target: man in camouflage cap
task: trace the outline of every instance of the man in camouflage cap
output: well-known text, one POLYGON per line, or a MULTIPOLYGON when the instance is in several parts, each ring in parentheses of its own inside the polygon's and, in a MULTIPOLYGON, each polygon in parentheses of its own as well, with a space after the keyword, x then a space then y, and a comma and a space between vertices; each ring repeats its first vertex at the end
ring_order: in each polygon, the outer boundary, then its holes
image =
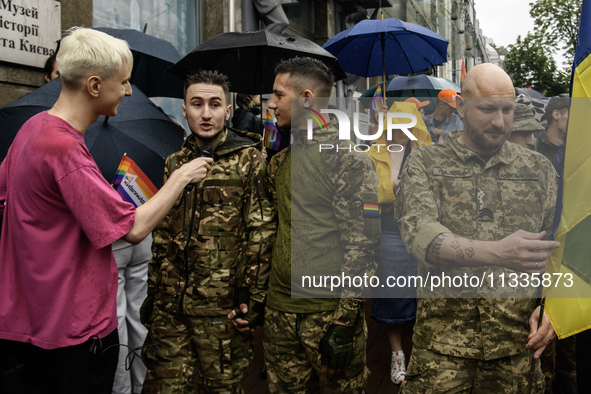
MULTIPOLYGON (((481 64, 471 69, 464 81, 462 96, 458 98, 458 111, 464 120, 464 131, 452 133, 447 143, 417 149, 411 153, 402 172, 400 187, 395 203, 395 211, 403 238, 408 249, 419 262, 419 274, 466 276, 489 278, 512 274, 542 274, 553 249, 559 246, 558 242, 543 240, 552 225, 557 188, 556 174, 548 160, 536 153, 505 142, 512 127, 514 104, 514 90, 509 75, 493 64, 481 64)), ((508 293, 527 294, 532 298, 517 298, 511 295, 500 298, 482 295, 501 293, 499 281, 474 288, 471 298, 463 298, 464 289, 449 288, 448 298, 430 298, 429 289, 420 288, 417 315, 413 338, 413 350, 406 379, 401 388, 401 393, 487 392, 526 393, 534 351, 535 365, 534 393, 541 392, 544 384, 538 359, 555 334, 546 315, 538 329, 539 309, 536 305, 535 288, 513 289, 508 293)))
POLYGON ((226 76, 211 71, 201 71, 187 77, 185 84, 185 101, 182 107, 192 133, 186 140, 182 149, 166 158, 165 179, 184 163, 212 149, 214 161, 208 174, 203 181, 186 190, 153 233, 153 258, 149 264, 148 297, 142 309, 142 320, 149 323, 149 332, 143 354, 148 370, 143 393, 200 392, 241 392, 241 380, 252 355, 251 327, 260 323, 268 278, 272 242, 275 232, 275 211, 262 181, 265 176, 265 161, 260 152, 260 137, 223 126, 230 114, 231 105, 227 105, 228 85, 226 76), (251 323, 240 334, 228 317, 229 312, 239 305, 244 324, 251 323))
POLYGON ((372 162, 366 154, 350 150, 353 142, 340 139, 336 119, 313 129, 311 139, 307 133, 305 112, 316 113, 327 107, 333 84, 332 73, 322 62, 309 58, 293 58, 277 65, 272 98, 268 106, 274 111, 278 127, 292 132, 294 143, 275 155, 268 166, 278 212, 278 232, 273 254, 265 318, 263 344, 270 391, 274 393, 311 393, 334 392, 364 393, 368 372, 366 365, 366 344, 367 330, 364 314, 364 305, 359 288, 339 288, 332 292, 324 286, 310 288, 301 282, 304 275, 362 276, 375 270, 379 250, 379 218, 367 209, 375 205, 377 215, 377 176, 372 162), (339 146, 340 150, 318 151, 321 144, 339 146))
POLYGON ((522 146, 528 149, 534 149, 533 133, 544 131, 544 127, 540 123, 536 121, 532 111, 528 105, 516 103, 515 105, 513 127, 508 140, 509 141, 522 146))

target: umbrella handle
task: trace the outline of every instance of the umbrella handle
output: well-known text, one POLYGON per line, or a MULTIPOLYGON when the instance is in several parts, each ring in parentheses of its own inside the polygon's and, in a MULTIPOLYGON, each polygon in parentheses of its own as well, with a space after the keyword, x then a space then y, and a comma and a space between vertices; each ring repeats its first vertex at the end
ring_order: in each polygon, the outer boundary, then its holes
MULTIPOLYGON (((382 52, 382 56, 383 74, 383 81, 382 79, 383 86, 383 90, 382 88, 383 94, 383 104, 387 106, 386 93, 386 88, 385 83, 386 79, 385 66, 385 36, 383 33, 381 37, 382 52)), ((383 19, 383 15, 382 13, 382 17, 383 19)))

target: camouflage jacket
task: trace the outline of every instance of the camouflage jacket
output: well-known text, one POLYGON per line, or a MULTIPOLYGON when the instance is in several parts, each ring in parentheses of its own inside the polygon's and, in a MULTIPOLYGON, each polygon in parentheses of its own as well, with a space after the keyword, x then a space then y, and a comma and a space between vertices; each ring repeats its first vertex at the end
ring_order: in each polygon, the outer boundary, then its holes
MULTIPOLYGON (((228 128, 220 144, 215 148, 212 167, 206 178, 190 191, 180 196, 170 211, 153 232, 153 257, 149 265, 148 294, 154 296, 154 305, 164 311, 197 316, 215 316, 228 314, 235 303, 236 289, 243 287, 250 289, 252 300, 263 301, 266 294, 272 245, 275 234, 275 210, 263 181, 266 176, 266 163, 259 150, 260 136, 228 128), (189 233, 192 237, 185 251, 189 233)), ((174 153, 166 159, 165 182, 173 171, 196 156, 199 148, 192 133, 186 140, 181 151, 174 153)))
MULTIPOLYGON (((507 142, 487 162, 456 140, 460 133, 452 133, 447 143, 424 147, 411 153, 403 170, 400 186, 395 203, 395 214, 398 219, 402 237, 410 252, 419 262, 419 274, 458 276, 465 273, 478 277, 513 272, 499 267, 434 266, 425 261, 426 249, 438 234, 449 232, 472 240, 493 241, 499 240, 519 230, 532 232, 549 231, 552 227, 557 189, 557 176, 550 162, 540 154, 507 142)), ((424 298, 433 296, 429 289, 418 288, 419 299, 413 342, 419 346, 440 353, 462 357, 489 360, 524 352, 529 331, 528 320, 536 305, 535 293, 525 289, 523 295, 515 289, 513 298, 491 298, 494 288, 471 288, 471 296, 465 296, 463 292, 447 293, 447 298, 424 298)))
POLYGON ((270 183, 278 209, 278 231, 271 269, 267 306, 284 312, 303 313, 335 311, 334 318, 353 325, 362 308, 361 297, 362 287, 351 288, 337 286, 331 291, 329 281, 316 286, 307 283, 319 283, 320 277, 331 276, 335 277, 372 275, 378 260, 380 233, 377 212, 377 177, 372 161, 364 153, 347 150, 353 146, 352 141, 339 141, 336 121, 328 123, 328 130, 314 129, 314 140, 306 140, 306 130, 292 130, 294 143, 273 157, 269 166, 270 183), (319 151, 320 144, 332 144, 341 148, 338 152, 334 150, 319 151), (376 216, 363 210, 370 204, 375 204, 376 216), (308 276, 311 280, 303 285, 303 276, 308 276))

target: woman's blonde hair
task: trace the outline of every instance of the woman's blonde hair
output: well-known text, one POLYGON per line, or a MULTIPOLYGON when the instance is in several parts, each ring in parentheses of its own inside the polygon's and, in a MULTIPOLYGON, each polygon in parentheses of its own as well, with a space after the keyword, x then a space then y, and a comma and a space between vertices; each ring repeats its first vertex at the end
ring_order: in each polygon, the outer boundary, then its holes
POLYGON ((115 38, 105 33, 93 29, 74 27, 69 30, 69 34, 62 39, 56 59, 63 83, 67 86, 76 87, 87 78, 94 75, 107 79, 119 72, 124 65, 132 66, 133 62, 132 54, 126 41, 115 38))

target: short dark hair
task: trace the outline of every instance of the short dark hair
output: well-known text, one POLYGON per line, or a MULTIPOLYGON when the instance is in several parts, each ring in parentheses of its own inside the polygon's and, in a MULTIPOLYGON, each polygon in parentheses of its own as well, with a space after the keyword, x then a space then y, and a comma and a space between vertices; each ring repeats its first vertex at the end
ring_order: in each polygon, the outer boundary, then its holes
POLYGON ((186 98, 187 91, 190 86, 194 84, 201 83, 220 86, 222 88, 227 100, 229 91, 229 80, 227 76, 217 71, 205 70, 199 70, 199 71, 186 75, 185 81, 183 95, 186 98))
POLYGON ((45 75, 51 76, 52 71, 53 73, 54 64, 56 61, 56 54, 54 53, 47 58, 43 69, 45 75))
POLYGON ((554 110, 558 110, 562 113, 564 113, 564 110, 568 110, 570 105, 570 98, 568 97, 555 96, 550 100, 545 109, 545 113, 542 119, 546 119, 549 126, 553 122, 553 118, 552 114, 554 110))
POLYGON ((318 97, 330 97, 331 95, 334 79, 332 72, 322 61, 308 57, 295 57, 287 60, 284 60, 277 65, 275 69, 275 74, 288 74, 290 75, 288 80, 293 90, 299 94, 307 89, 312 90, 318 97))
POLYGON ((238 93, 236 96, 236 102, 237 106, 242 108, 247 111, 251 111, 256 105, 255 104, 255 100, 253 95, 238 93))

